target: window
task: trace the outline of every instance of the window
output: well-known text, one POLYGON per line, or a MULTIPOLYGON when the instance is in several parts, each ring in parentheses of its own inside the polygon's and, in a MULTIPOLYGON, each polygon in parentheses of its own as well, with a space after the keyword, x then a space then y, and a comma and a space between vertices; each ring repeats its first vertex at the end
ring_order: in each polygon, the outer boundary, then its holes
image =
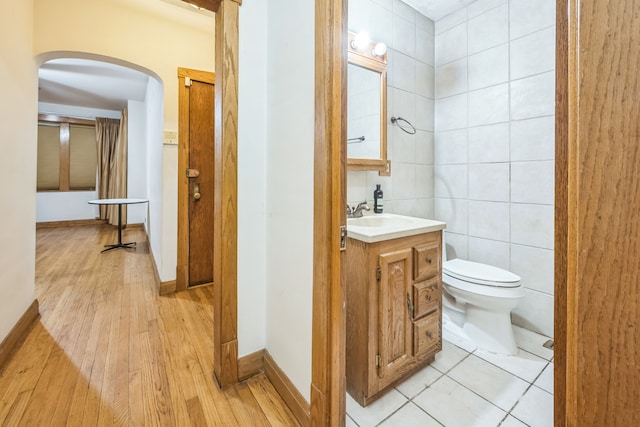
POLYGON ((93 191, 96 187, 97 148, 95 129, 95 123, 89 120, 75 119, 53 116, 41 116, 38 126, 37 185, 37 191, 93 191))

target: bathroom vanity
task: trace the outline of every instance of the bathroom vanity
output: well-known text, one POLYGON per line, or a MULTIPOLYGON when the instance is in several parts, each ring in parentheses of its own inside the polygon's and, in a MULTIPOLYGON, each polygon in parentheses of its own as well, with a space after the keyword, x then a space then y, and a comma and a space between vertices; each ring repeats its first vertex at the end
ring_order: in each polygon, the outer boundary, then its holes
POLYGON ((346 368, 347 390, 356 401, 365 406, 380 397, 384 392, 434 360, 435 354, 442 349, 441 329, 442 319, 441 276, 442 230, 446 225, 441 222, 388 214, 382 214, 347 220, 347 327, 346 368))

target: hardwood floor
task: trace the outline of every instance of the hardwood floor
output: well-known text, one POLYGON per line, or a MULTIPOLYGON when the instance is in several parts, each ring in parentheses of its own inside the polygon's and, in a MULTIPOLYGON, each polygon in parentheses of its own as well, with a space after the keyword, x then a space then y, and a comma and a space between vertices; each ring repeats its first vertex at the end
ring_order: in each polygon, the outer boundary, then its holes
POLYGON ((291 426, 299 425, 266 377, 260 375, 225 391, 219 391, 212 378, 213 358, 212 292, 210 287, 202 287, 164 297, 157 296, 159 284, 154 278, 153 265, 143 229, 124 230, 123 241, 138 241, 137 250, 117 250, 100 254, 103 245, 117 240, 116 230, 109 226, 81 226, 38 229, 36 249, 36 295, 40 302, 41 318, 22 345, 0 374, 0 425, 5 426, 115 425, 120 426, 291 426))

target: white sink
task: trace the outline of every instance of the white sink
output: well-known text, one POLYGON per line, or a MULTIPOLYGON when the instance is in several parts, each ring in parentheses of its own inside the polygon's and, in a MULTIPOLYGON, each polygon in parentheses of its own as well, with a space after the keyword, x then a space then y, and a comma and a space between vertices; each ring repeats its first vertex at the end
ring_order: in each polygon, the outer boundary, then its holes
POLYGON ((444 229, 447 225, 443 222, 394 214, 374 214, 356 218, 347 218, 347 236, 365 242, 370 243, 398 238, 436 231, 444 229))

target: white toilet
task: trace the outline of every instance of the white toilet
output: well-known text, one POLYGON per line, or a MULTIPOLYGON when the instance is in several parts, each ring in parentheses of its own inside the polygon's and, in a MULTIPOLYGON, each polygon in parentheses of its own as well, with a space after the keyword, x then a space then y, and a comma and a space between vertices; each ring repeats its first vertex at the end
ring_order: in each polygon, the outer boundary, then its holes
POLYGON ((520 277, 508 271, 489 265, 457 259, 447 261, 445 245, 443 240, 443 262, 442 267, 444 327, 468 339, 480 348, 493 353, 505 355, 515 355, 517 351, 511 321, 511 312, 525 296, 520 277))

